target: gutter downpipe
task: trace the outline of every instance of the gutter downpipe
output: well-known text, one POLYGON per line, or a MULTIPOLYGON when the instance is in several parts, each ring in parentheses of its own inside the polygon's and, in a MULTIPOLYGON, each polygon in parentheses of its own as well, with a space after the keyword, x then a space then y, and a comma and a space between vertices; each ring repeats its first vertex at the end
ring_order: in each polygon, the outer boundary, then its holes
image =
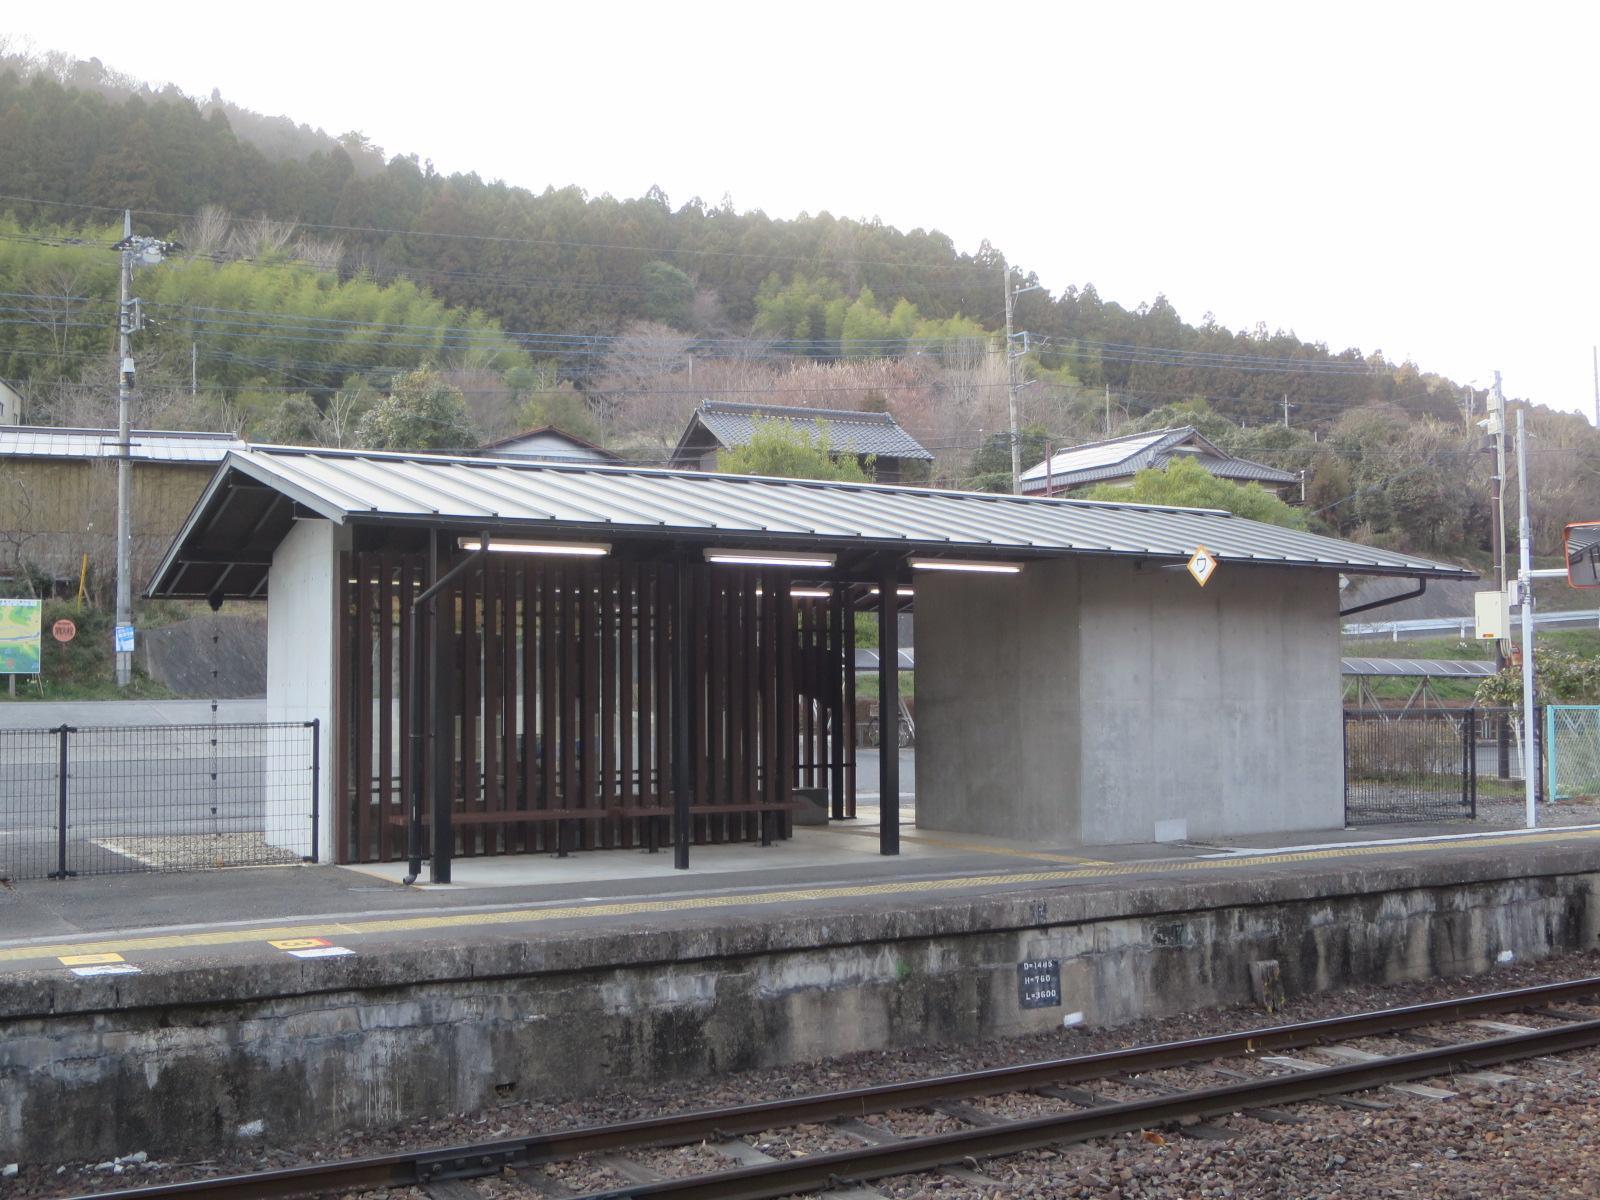
POLYGON ((1427 577, 1420 577, 1416 579, 1417 586, 1415 590, 1400 593, 1387 597, 1340 610, 1339 617, 1344 617, 1390 605, 1421 596, 1425 593, 1427 586, 1427 577))
MULTIPOLYGON (((479 564, 490 552, 489 534, 486 530, 480 536, 480 546, 412 600, 408 610, 411 646, 409 716, 411 781, 407 838, 408 874, 401 879, 404 885, 413 885, 421 873, 421 851, 423 812, 424 737, 422 729, 423 720, 421 619, 425 608, 429 607, 434 597, 468 570, 479 564)), ((437 690, 438 680, 435 674, 432 687, 437 690)))

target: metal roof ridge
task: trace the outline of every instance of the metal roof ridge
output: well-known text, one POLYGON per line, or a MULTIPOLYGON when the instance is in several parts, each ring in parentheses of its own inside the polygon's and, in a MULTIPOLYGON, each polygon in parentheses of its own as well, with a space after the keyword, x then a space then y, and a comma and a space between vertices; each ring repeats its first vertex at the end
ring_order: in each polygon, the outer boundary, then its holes
POLYGON ((876 491, 921 496, 966 497, 990 502, 1064 506, 1095 509, 1190 513, 1237 518, 1228 510, 1110 500, 1026 496, 961 489, 932 488, 898 484, 752 475, 598 462, 520 461, 447 452, 362 450, 350 448, 281 446, 247 443, 244 450, 232 453, 261 454, 267 457, 325 457, 373 459, 378 461, 435 463, 448 466, 467 466, 513 470, 636 475, 669 478, 692 478, 811 487, 845 491, 876 491))
POLYGON ((783 415, 804 415, 813 419, 817 417, 904 428, 890 413, 861 410, 852 410, 793 405, 764 404, 752 402, 718 401, 703 399, 700 406, 702 411, 744 415, 755 413, 783 415))

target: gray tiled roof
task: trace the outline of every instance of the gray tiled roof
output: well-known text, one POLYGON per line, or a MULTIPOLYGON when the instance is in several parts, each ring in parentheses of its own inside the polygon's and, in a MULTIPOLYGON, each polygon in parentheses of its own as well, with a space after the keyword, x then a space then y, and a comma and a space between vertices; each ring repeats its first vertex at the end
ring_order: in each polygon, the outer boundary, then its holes
POLYGON ((785 406, 702 401, 694 416, 725 448, 749 444, 758 420, 785 420, 801 427, 814 439, 820 430, 825 428, 831 449, 855 454, 897 458, 931 460, 933 455, 923 447, 887 413, 785 406))
POLYGON ((1048 480, 1052 486, 1070 488, 1130 476, 1139 470, 1162 467, 1178 455, 1178 447, 1197 442, 1204 452, 1192 459, 1218 477, 1279 485, 1294 484, 1300 478, 1294 473, 1228 454, 1207 440, 1191 426, 1134 434, 1064 449, 1053 455, 1048 466, 1042 462, 1023 471, 1021 479, 1025 491, 1042 491, 1048 480))
POLYGON ((499 459, 257 447, 229 455, 195 507, 151 583, 155 595, 207 595, 225 579, 228 595, 255 594, 265 581, 264 559, 300 512, 336 521, 581 539, 651 541, 679 548, 716 544, 843 552, 937 554, 1006 559, 1089 555, 1183 562, 1203 543, 1221 562, 1299 566, 1361 574, 1472 578, 1468 569, 1241 518, 1216 510, 1023 497, 881 485, 779 479, 605 465, 525 464, 499 459), (237 528, 273 529, 250 545, 240 545, 237 528), (279 506, 284 519, 275 526, 250 506, 279 506))

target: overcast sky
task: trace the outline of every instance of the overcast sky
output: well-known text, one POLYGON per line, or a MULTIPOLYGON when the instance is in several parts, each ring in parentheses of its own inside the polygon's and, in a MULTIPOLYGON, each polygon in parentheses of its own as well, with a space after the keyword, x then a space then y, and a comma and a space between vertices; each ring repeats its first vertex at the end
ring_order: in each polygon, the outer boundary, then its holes
POLYGON ((1483 386, 1501 368, 1508 394, 1592 414, 1591 344, 1600 339, 1597 293, 1594 44, 1600 21, 1588 6, 1389 3, 1088 5, 788 4, 341 5, 287 0, 264 8, 152 0, 136 8, 96 3, 11 8, 4 31, 203 96, 217 86, 232 102, 338 132, 358 128, 387 149, 538 190, 552 184, 633 197, 657 183, 676 206, 695 195, 783 217, 821 211, 943 231, 968 250, 986 237, 1054 290, 1088 282, 1129 307, 1164 292, 1186 320, 1287 328, 1338 350, 1352 345, 1483 386))

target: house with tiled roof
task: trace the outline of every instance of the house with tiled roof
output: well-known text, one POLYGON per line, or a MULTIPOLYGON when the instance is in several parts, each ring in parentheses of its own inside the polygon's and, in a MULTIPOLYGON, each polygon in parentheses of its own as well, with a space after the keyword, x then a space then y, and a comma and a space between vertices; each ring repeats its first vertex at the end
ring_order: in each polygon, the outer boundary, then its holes
POLYGON ((815 442, 825 433, 832 455, 851 455, 864 462, 871 457, 873 476, 881 483, 901 482, 908 476, 908 469, 932 461, 933 456, 887 413, 704 400, 693 414, 674 451, 669 465, 679 469, 717 471, 720 452, 748 444, 761 421, 786 421, 815 442))
POLYGON ((1175 459, 1186 458, 1219 477, 1238 483, 1256 483, 1286 498, 1301 482, 1298 474, 1232 455, 1205 438, 1192 426, 1137 433, 1054 451, 1049 459, 1026 469, 1020 477, 1022 494, 1040 496, 1064 494, 1083 487, 1105 483, 1130 484, 1138 470, 1162 468, 1175 459))

